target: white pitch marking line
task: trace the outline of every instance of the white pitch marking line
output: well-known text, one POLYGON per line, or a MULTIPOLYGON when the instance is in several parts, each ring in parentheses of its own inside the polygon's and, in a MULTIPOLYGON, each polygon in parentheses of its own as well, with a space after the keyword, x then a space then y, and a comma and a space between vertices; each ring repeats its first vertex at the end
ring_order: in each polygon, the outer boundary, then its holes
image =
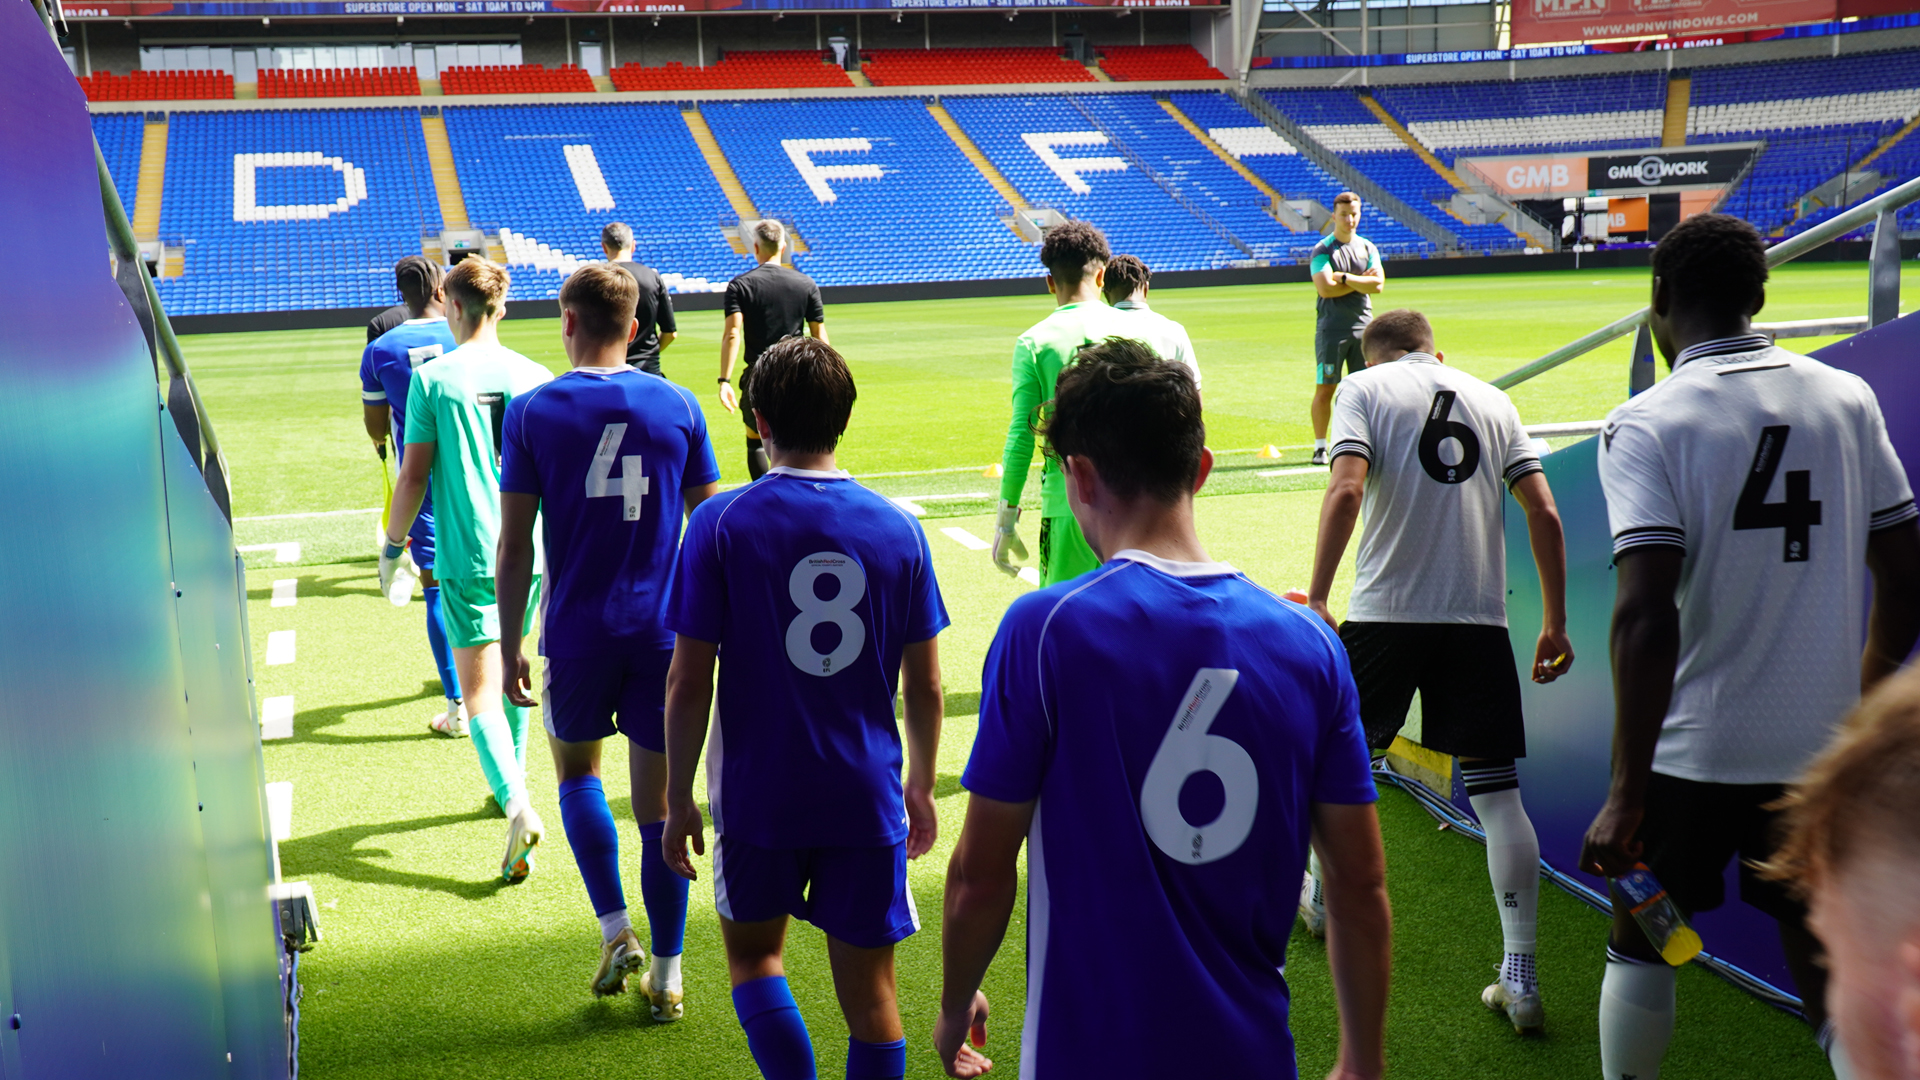
POLYGON ((299 561, 301 556, 301 545, 297 541, 239 546, 234 550, 243 553, 272 551, 275 563, 294 563, 299 561))
POLYGON ((294 697, 290 695, 266 698, 262 704, 262 726, 261 739, 266 740, 288 739, 293 738, 294 697))
POLYGON ((374 508, 335 510, 327 511, 248 516, 237 517, 233 519, 236 523, 245 522, 300 519, 371 514, 380 513, 381 507, 374 508))
POLYGON ((281 630, 268 633, 265 663, 269 667, 294 663, 296 651, 295 630, 281 630))
POLYGON ((297 579, 279 579, 272 582, 272 590, 271 607, 288 607, 297 605, 297 579))
POLYGON ((941 533, 967 549, 975 551, 988 550, 991 545, 977 537, 964 528, 958 527, 942 527, 941 533))
POLYGON ((1328 466, 1313 466, 1309 466, 1259 471, 1255 473, 1256 476, 1266 478, 1308 474, 1318 472, 1324 473, 1328 471, 1328 466))
POLYGON ((1029 566, 1021 569, 1017 575, 1019 579, 1026 582, 1035 587, 1039 587, 1040 583, 1039 573, 1037 568, 1029 566))
POLYGON ((987 498, 989 493, 981 492, 890 497, 890 501, 917 517, 925 517, 925 510, 918 503, 933 501, 944 501, 987 498))
POLYGON ((291 822, 293 803, 293 783, 288 781, 266 783, 265 788, 269 826, 272 839, 277 842, 291 839, 291 822))

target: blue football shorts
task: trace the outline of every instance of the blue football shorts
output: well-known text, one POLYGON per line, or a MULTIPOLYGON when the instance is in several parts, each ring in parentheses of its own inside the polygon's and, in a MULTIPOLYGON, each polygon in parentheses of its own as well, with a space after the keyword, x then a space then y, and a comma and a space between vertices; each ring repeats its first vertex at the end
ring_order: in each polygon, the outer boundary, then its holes
POLYGON ((716 907, 722 917, 737 922, 759 922, 787 915, 807 921, 834 938, 859 948, 878 948, 894 944, 919 930, 919 918, 908 887, 905 841, 889 846, 850 847, 764 848, 721 835, 714 840, 713 859, 716 907))
POLYGON ((423 509, 417 516, 408 534, 410 541, 408 550, 416 566, 423 571, 430 571, 434 568, 435 546, 434 519, 430 509, 423 509))
POLYGON ((616 654, 581 658, 545 658, 542 690, 543 722, 549 735, 568 743, 607 739, 617 732, 647 750, 664 753, 664 705, 667 675, 673 652, 672 646, 639 645, 616 654))

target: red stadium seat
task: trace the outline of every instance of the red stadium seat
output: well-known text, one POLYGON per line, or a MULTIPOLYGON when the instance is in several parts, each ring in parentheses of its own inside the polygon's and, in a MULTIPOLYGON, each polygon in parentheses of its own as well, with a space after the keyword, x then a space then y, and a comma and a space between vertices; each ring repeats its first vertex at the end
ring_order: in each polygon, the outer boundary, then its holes
POLYGON ((232 76, 222 71, 205 70, 201 71, 136 71, 123 76, 104 71, 77 79, 89 100, 106 101, 230 99, 234 96, 232 76))
POLYGON ((613 70, 612 79, 617 91, 654 91, 809 87, 842 87, 852 85, 844 71, 826 61, 827 53, 808 50, 775 50, 729 53, 718 63, 705 68, 688 68, 675 61, 656 68, 626 63, 613 70))
POLYGON ((565 65, 550 69, 536 63, 510 66, 456 66, 443 69, 441 76, 442 93, 449 95, 515 93, 592 93, 596 91, 590 75, 576 65, 565 65))
POLYGON ((1011 48, 884 49, 868 51, 864 72, 875 85, 941 85, 1086 82, 1097 81, 1084 65, 1066 58, 1058 49, 1049 47, 1011 48))
POLYGON ((1205 58, 1191 45, 1110 46, 1099 48, 1101 69, 1116 81, 1143 81, 1225 79, 1224 75, 1206 62, 1205 58))

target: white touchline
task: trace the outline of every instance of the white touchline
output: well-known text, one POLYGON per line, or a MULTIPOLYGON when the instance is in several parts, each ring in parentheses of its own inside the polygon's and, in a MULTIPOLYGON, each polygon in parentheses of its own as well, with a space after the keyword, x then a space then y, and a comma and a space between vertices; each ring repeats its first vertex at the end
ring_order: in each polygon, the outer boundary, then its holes
POLYGON ((275 563, 291 563, 298 562, 301 556, 301 545, 297 541, 265 544, 236 546, 235 550, 242 553, 272 551, 275 563))
POLYGON ((916 517, 924 517, 926 512, 918 503, 932 501, 946 501, 989 498, 989 493, 983 492, 959 493, 889 497, 891 501, 916 517))
POLYGON ((298 519, 355 515, 380 513, 383 508, 375 507, 370 508, 323 511, 235 517, 234 522, 245 522, 298 519))
POLYGON ((941 533, 967 549, 976 551, 989 549, 991 545, 977 537, 964 528, 958 527, 942 527, 941 533))
POLYGON ((297 579, 279 579, 272 582, 272 595, 270 606, 275 607, 281 607, 294 606, 297 602, 297 579))
POLYGON ((266 698, 262 703, 261 736, 262 740, 290 739, 293 735, 294 697, 289 695, 266 698))
POLYGON ((1037 568, 1029 566, 1021 569, 1017 575, 1019 579, 1028 583, 1036 587, 1040 586, 1040 577, 1037 568))
POLYGON ((272 631, 268 635, 265 664, 271 666, 294 663, 296 650, 295 631, 291 630, 272 631))
POLYGON ((1257 471, 1254 476, 1266 478, 1308 474, 1317 472, 1324 473, 1328 471, 1327 466, 1305 466, 1281 469, 1257 471))

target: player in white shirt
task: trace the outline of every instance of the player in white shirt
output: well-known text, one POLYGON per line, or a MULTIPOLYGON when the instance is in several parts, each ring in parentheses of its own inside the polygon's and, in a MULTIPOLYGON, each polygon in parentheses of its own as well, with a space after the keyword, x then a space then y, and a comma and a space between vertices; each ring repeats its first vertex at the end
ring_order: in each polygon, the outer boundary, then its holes
MULTIPOLYGON (((1465 789, 1486 834, 1488 865, 1505 944, 1499 979, 1481 993, 1484 1004, 1506 1015, 1518 1031, 1540 1030, 1544 1022, 1535 961, 1539 850, 1536 834, 1522 804, 1515 761, 1527 753, 1519 681, 1507 628, 1504 498, 1509 489, 1524 511, 1542 588, 1544 616, 1530 672, 1535 682, 1551 682, 1570 668, 1574 655, 1565 631, 1565 547, 1560 519, 1537 455, 1506 394, 1444 363, 1427 319, 1416 311, 1397 310, 1374 317, 1360 340, 1368 367, 1343 381, 1332 419, 1332 473, 1322 509, 1309 604, 1332 626, 1327 598, 1358 516, 1365 519, 1346 622, 1336 625, 1349 653, 1369 745, 1384 751, 1404 724, 1414 692, 1422 694, 1422 745, 1460 758, 1465 789)), ((1323 920, 1317 864, 1301 902, 1309 930, 1318 932, 1323 920)))
MULTIPOLYGON (((1581 867, 1614 878, 1644 861, 1683 910, 1697 913, 1722 904, 1727 860, 1741 857, 1741 899, 1778 919, 1795 983, 1841 1077, 1852 1074, 1826 1028, 1825 974, 1800 901, 1750 869, 1773 855, 1778 798, 1829 738, 1862 691, 1900 665, 1920 635, 1920 514, 1873 392, 1860 378, 1774 346, 1749 323, 1765 302, 1766 245, 1750 224, 1728 215, 1701 215, 1677 225, 1655 249, 1649 326, 1673 374, 1612 412, 1601 435, 1599 466, 1614 540, 1617 597, 1611 632, 1616 718, 1611 789, 1585 840, 1581 867), (1869 569, 1874 579, 1872 614, 1864 610, 1869 569)), ((1599 1020, 1604 1075, 1654 1079, 1673 1029, 1675 976, 1637 927, 1617 893, 1599 1020)))
POLYGON ((1144 262, 1135 256, 1122 254, 1114 257, 1107 266, 1102 288, 1103 295, 1109 305, 1121 314, 1118 323, 1123 332, 1118 335, 1148 343, 1162 359, 1184 364, 1192 372, 1196 390, 1201 387, 1201 374, 1188 333, 1180 323, 1152 310, 1146 300, 1151 274, 1144 262))

